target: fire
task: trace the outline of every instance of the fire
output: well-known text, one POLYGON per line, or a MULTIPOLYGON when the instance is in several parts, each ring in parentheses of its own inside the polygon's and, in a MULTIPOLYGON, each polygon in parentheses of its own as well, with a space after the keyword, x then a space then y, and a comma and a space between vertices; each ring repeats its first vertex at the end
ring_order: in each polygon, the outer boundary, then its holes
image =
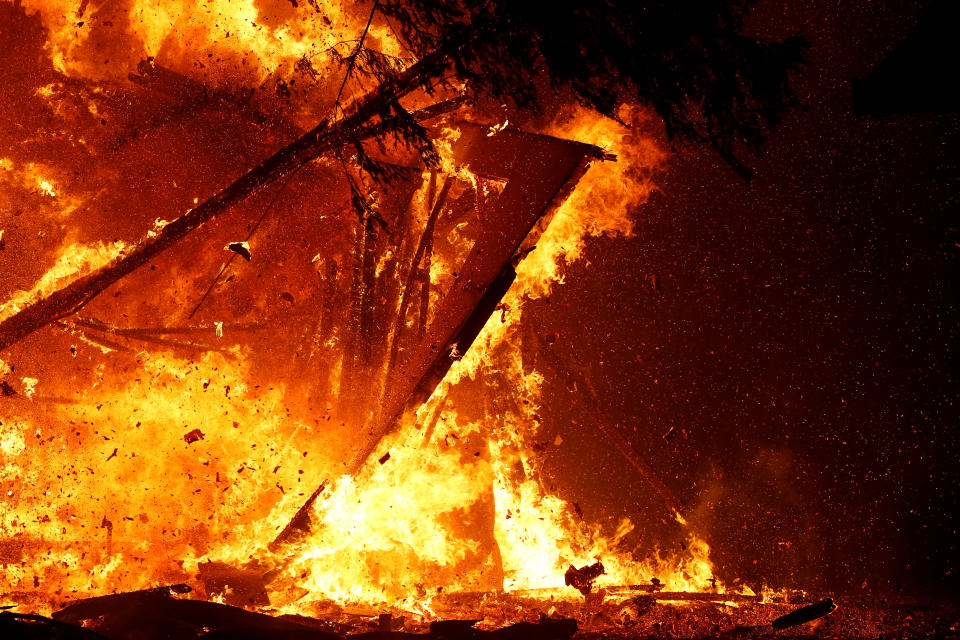
POLYGON ((33 302, 80 277, 89 273, 117 258, 127 246, 124 242, 101 243, 89 244, 73 243, 61 249, 53 267, 47 270, 39 280, 29 289, 16 292, 0 305, 0 320, 4 319, 33 302))
MULTIPOLYGON (((524 299, 547 293, 561 278, 561 263, 577 261, 589 235, 631 233, 634 211, 652 191, 655 172, 666 156, 649 138, 641 138, 622 125, 580 111, 550 131, 558 135, 602 142, 620 161, 592 167, 577 192, 562 205, 536 247, 520 264, 517 281, 505 300, 512 311, 505 323, 495 313, 466 357, 457 362, 433 397, 379 452, 389 454, 388 464, 373 464, 355 478, 344 476, 316 507, 317 533, 303 546, 275 589, 279 598, 294 584, 307 591, 298 600, 330 599, 340 603, 380 603, 415 598, 439 587, 475 591, 493 572, 505 591, 552 588, 569 599, 580 595, 563 583, 567 565, 585 565, 601 557, 607 570, 596 586, 638 584, 657 577, 668 591, 724 590, 715 580, 707 543, 691 535, 684 557, 656 557, 639 562, 617 547, 635 526, 624 517, 612 533, 576 522, 571 505, 545 491, 539 479, 538 461, 525 444, 536 437, 541 374, 522 370, 522 345, 516 340, 524 299), (482 375, 502 377, 515 396, 512 406, 523 408, 479 421, 462 421, 456 407, 466 391, 457 385, 482 375), (452 523, 480 512, 493 529, 480 538, 467 535, 452 523), (424 435, 423 423, 438 413, 443 417, 424 435), (474 566, 461 566, 468 557, 474 566)), ((639 124, 646 116, 641 112, 626 109, 623 116, 639 124)))
MULTIPOLYGON (((187 0, 138 0, 128 3, 91 3, 68 0, 26 0, 23 4, 30 11, 39 11, 48 32, 48 53, 56 69, 65 75, 99 79, 119 79, 134 71, 141 60, 151 57, 180 72, 218 82, 240 83, 249 86, 259 85, 272 76, 285 77, 301 60, 314 69, 324 69, 332 63, 332 52, 349 54, 343 43, 362 27, 366 16, 362 7, 351 13, 342 5, 325 2, 319 12, 310 3, 260 2, 253 0, 212 0, 198 4, 187 0)), ((372 25, 370 35, 379 50, 389 55, 400 55, 400 47, 387 26, 372 25)))
MULTIPOLYGON (((725 589, 715 581, 708 544, 691 533, 684 552, 636 559, 628 542, 637 525, 625 518, 606 526, 581 521, 570 503, 546 489, 540 458, 529 444, 541 438, 539 412, 546 373, 525 367, 524 304, 562 285, 567 266, 580 260, 591 236, 629 235, 666 159, 646 111, 624 106, 616 122, 575 107, 537 133, 599 145, 618 160, 594 162, 518 266, 516 281, 472 345, 422 407, 381 443, 374 458, 355 475, 343 475, 346 455, 365 434, 333 408, 348 393, 344 361, 333 358, 322 389, 297 389, 295 376, 280 376, 278 359, 242 345, 217 309, 192 321, 196 330, 212 330, 207 343, 126 343, 108 332, 96 340, 78 324, 48 339, 57 358, 71 351, 77 367, 59 375, 18 370, 16 395, 0 412, 0 563, 0 590, 34 600, 40 610, 75 596, 136 589, 163 582, 192 581, 209 561, 262 569, 271 606, 286 612, 310 613, 325 603, 391 605, 429 617, 443 592, 548 590, 560 600, 583 597, 564 582, 564 571, 600 560, 606 569, 595 588, 659 582, 669 591, 725 589), (311 530, 295 542, 269 551, 271 541, 323 480, 331 480, 311 511, 311 530)), ((176 165, 140 181, 125 175, 123 163, 97 173, 81 165, 116 162, 123 144, 151 135, 139 150, 169 145, 176 160, 195 150, 181 147, 179 128, 144 134, 135 126, 108 129, 107 121, 136 122, 117 97, 117 85, 147 62, 212 87, 255 88, 307 78, 326 101, 303 100, 281 110, 292 122, 330 102, 349 43, 363 28, 369 8, 241 0, 134 2, 121 9, 110 4, 27 1, 47 30, 44 48, 57 77, 32 91, 59 130, 77 125, 73 149, 85 152, 73 173, 46 160, 0 159, 0 204, 40 201, 31 223, 67 231, 49 238, 43 248, 45 270, 27 287, 21 284, 0 306, 0 320, 124 255, 130 241, 83 241, 73 232, 130 188, 142 189, 143 206, 117 207, 113 215, 154 239, 169 223, 165 220, 230 174, 228 162, 209 162, 210 177, 176 165), (99 85, 71 96, 77 78, 99 85)), ((296 240, 311 279, 280 278, 295 259, 261 252, 260 237, 290 233, 276 220, 251 244, 231 235, 226 241, 253 249, 254 261, 209 289, 243 319, 269 313, 278 342, 289 339, 283 302, 267 297, 271 279, 286 286, 287 305, 326 286, 333 295, 351 287, 353 240, 362 238, 334 161, 322 158, 305 169, 320 186, 284 209, 284 216, 312 207, 321 237, 341 238, 317 249, 305 230, 296 240)), ((120 331, 165 310, 182 326, 190 319, 184 304, 224 262, 220 235, 206 254, 199 240, 177 261, 128 290, 118 286, 98 310, 113 313, 120 331)), ((494 201, 505 184, 455 163, 453 151, 461 132, 449 125, 436 137, 442 165, 408 194, 416 231, 426 226, 433 196, 450 180, 448 203, 494 201)), ((430 310, 450 289, 478 231, 473 221, 454 221, 449 204, 440 212, 451 219, 425 267, 430 310)), ((404 55, 387 24, 372 23, 370 45, 387 56, 404 55)), ((346 343, 345 330, 337 327, 321 338, 308 335, 305 351, 330 354, 346 343)), ((377 278, 409 247, 402 243, 372 264, 377 278)), ((198 125, 198 139, 241 126, 218 123, 198 125)), ((212 235, 249 231, 248 221, 212 228, 212 235)), ((276 146, 270 131, 252 144, 251 155, 276 146)), ((486 124, 491 138, 508 136, 514 124, 486 124)), ((4 379, 14 380, 12 368, 0 361, 4 379)))
POLYGON ((16 541, 31 560, 5 576, 4 590, 18 593, 37 581, 51 591, 86 593, 141 588, 144 571, 160 580, 192 566, 211 548, 226 548, 246 561, 259 542, 276 531, 271 509, 285 513, 299 498, 298 488, 319 481, 308 463, 317 458, 302 455, 307 425, 289 426, 281 389, 255 394, 247 385, 248 373, 239 354, 209 353, 198 361, 144 353, 138 356, 137 378, 127 380, 103 370, 95 387, 58 400, 35 398, 31 404, 18 406, 19 418, 3 418, 4 468, 2 506, 4 539, 16 541), (75 550, 50 548, 46 541, 65 537, 100 541, 84 549, 82 563, 75 550), (198 428, 203 436, 195 440, 186 436, 198 428))
POLYGON ((51 197, 56 197, 57 194, 51 182, 45 179, 39 178, 37 180, 37 185, 42 192, 47 195, 51 197))
POLYGON ((571 109, 545 129, 544 133, 562 138, 582 141, 599 146, 617 157, 617 162, 595 163, 574 191, 558 210, 532 253, 520 264, 514 298, 546 296, 554 282, 562 282, 561 264, 575 262, 580 258, 588 237, 606 235, 631 235, 637 208, 647 200, 656 186, 655 176, 666 160, 667 153, 657 144, 650 114, 641 109, 624 104, 617 117, 628 126, 579 108, 571 109))
POLYGON ((22 167, 18 167, 16 163, 10 158, 0 158, 0 180, 15 188, 20 188, 34 192, 49 198, 57 198, 60 190, 54 179, 47 175, 48 168, 34 163, 29 163, 22 167))

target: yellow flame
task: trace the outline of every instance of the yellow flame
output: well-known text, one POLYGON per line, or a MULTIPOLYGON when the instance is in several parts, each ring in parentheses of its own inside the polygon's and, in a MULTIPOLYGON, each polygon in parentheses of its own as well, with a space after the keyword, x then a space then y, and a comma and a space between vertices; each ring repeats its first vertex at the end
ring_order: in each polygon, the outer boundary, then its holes
POLYGON ((121 255, 126 246, 122 241, 106 244, 101 242, 90 244, 73 243, 61 249, 53 266, 28 290, 18 291, 0 305, 0 320, 4 320, 40 299, 107 264, 121 255))
POLYGON ((51 197, 56 197, 57 195, 56 191, 52 183, 48 180, 40 178, 37 178, 37 185, 40 190, 45 194, 51 197))
POLYGON ((0 541, 15 541, 24 554, 0 575, 0 590, 10 593, 31 590, 35 581, 50 593, 58 591, 78 597, 92 592, 137 589, 151 582, 182 581, 208 553, 245 561, 275 532, 281 517, 319 482, 307 459, 301 455, 302 441, 313 430, 305 425, 289 425, 281 388, 253 393, 245 386, 250 373, 237 354, 209 353, 194 361, 161 354, 140 354, 136 378, 105 374, 94 386, 79 390, 59 404, 33 402, 12 419, 0 413, 0 450, 4 451, 0 480, 0 541), (79 541, 62 545, 57 540, 79 541))
MULTIPOLYGON (((465 357, 454 364, 444 382, 415 417, 411 415, 400 432, 381 445, 378 455, 389 452, 389 462, 372 465, 355 478, 342 478, 315 508, 315 530, 286 567, 285 578, 273 585, 272 596, 294 611, 298 607, 283 596, 295 585, 308 593, 301 600, 329 599, 344 603, 377 603, 404 598, 429 598, 431 586, 468 590, 493 578, 503 589, 557 588, 558 597, 579 598, 579 593, 564 586, 564 572, 571 563, 580 566, 601 558, 607 571, 597 586, 635 584, 658 578, 667 590, 724 590, 715 582, 707 543, 691 535, 684 553, 637 560, 620 545, 635 527, 624 517, 612 532, 577 521, 568 502, 545 491, 539 479, 539 464, 527 444, 536 433, 542 375, 523 369, 519 342, 514 334, 522 314, 513 311, 505 323, 495 313, 465 357), (457 412, 457 384, 475 377, 480 370, 512 380, 519 410, 464 423, 457 412), (493 532, 465 534, 450 518, 469 521, 481 514, 493 532), (441 416, 425 433, 423 424, 441 416)), ((562 206, 534 252, 520 265, 520 278, 508 297, 518 312, 525 297, 546 293, 561 276, 560 262, 577 260, 590 234, 631 233, 634 211, 653 189, 652 177, 665 155, 635 131, 579 111, 561 127, 557 124, 550 133, 604 144, 620 161, 593 166, 574 195, 562 206)), ((627 109, 624 119, 642 124, 644 114, 627 109)), ((454 141, 456 132, 448 131, 445 140, 454 141)))
MULTIPOLYGON (((581 597, 563 584, 566 567, 602 560, 608 572, 597 585, 630 584, 657 578, 671 591, 712 587, 708 545, 692 537, 685 553, 636 560, 624 546, 635 526, 625 517, 610 528, 581 522, 565 500, 545 490, 531 440, 538 434, 541 373, 525 370, 518 331, 524 300, 547 294, 563 277, 564 265, 579 260, 591 236, 631 233, 638 206, 649 196, 664 154, 646 133, 648 115, 627 107, 618 116, 630 127, 579 109, 571 110, 541 133, 597 144, 618 156, 617 162, 595 162, 518 269, 517 281, 504 303, 512 310, 503 320, 495 313, 471 348, 424 407, 381 445, 377 460, 354 477, 337 477, 313 509, 314 532, 272 559, 278 571, 269 587, 272 603, 286 611, 307 611, 311 600, 357 603, 402 602, 427 616, 438 590, 557 589, 563 598, 581 597), (511 381, 516 402, 502 412, 478 412, 464 390, 481 373, 511 381)), ((85 593, 141 588, 151 581, 180 581, 209 559, 239 564, 266 557, 264 549, 336 461, 317 456, 322 433, 287 416, 283 387, 254 390, 246 353, 237 350, 187 359, 161 353, 134 353, 135 363, 109 371, 100 363, 94 383, 57 404, 44 404, 39 396, 0 418, 0 449, 3 453, 0 504, 0 541, 14 540, 25 551, 19 559, 0 545, 7 568, 0 578, 0 592, 23 592, 38 584, 49 593, 85 593), (51 545, 54 540, 85 540, 83 548, 51 545)), ((47 52, 61 74, 123 80, 145 56, 203 82, 254 86, 273 76, 288 76, 303 61, 328 69, 335 53, 349 52, 365 23, 367 7, 324 6, 320 14, 309 6, 246 0, 133 0, 120 8, 91 2, 81 17, 75 1, 25 0, 25 6, 39 11, 48 31, 47 52), (110 27, 121 35, 110 40, 102 35, 110 27)), ((0 307, 0 320, 122 254, 123 244, 73 244, 63 247, 52 266, 29 291, 18 292, 0 307)), ((0 159, 0 179, 41 199, 69 200, 69 179, 47 167, 0 159)), ((455 226, 449 237, 450 256, 430 262, 431 297, 439 299, 458 256, 469 249, 466 232, 455 226)), ((443 171, 463 188, 481 188, 477 177, 453 161, 458 131, 447 128, 436 143, 443 171)), ((392 56, 402 53, 388 28, 374 23, 367 44, 392 56)), ((37 88, 36 95, 54 103, 63 82, 37 88)), ((90 115, 103 111, 93 99, 84 102, 90 115)), ((334 369, 330 384, 338 392, 340 369, 334 369)), ((508 125, 506 120, 487 131, 494 137, 508 125)), ((215 322, 217 338, 223 337, 223 323, 215 322)), ((157 219, 153 236, 167 223, 157 219)))
POLYGON ((553 284, 562 280, 562 264, 576 262, 581 256, 588 237, 604 235, 631 235, 637 207, 646 201, 656 186, 655 177, 668 156, 657 145, 651 135, 652 121, 650 114, 636 107, 623 106, 618 115, 623 124, 597 115, 583 108, 572 109, 560 116, 544 133, 563 138, 577 140, 596 145, 617 156, 616 162, 595 162, 569 197, 558 210, 534 250, 523 261, 518 269, 517 284, 512 290, 516 295, 534 297, 546 295, 553 284))
MULTIPOLYGON (((255 0, 209 0, 199 3, 188 0, 132 0, 122 3, 88 3, 83 16, 77 13, 78 2, 71 0, 25 0, 23 4, 30 12, 39 12, 48 33, 47 51, 56 69, 66 75, 102 79, 123 79, 146 57, 155 57, 163 64, 198 79, 218 81, 228 79, 254 85, 275 73, 289 74, 300 60, 311 61, 316 69, 325 68, 332 60, 331 49, 336 48, 341 55, 349 54, 352 40, 358 37, 365 23, 367 9, 325 2, 319 12, 308 3, 259 2, 255 0)), ((371 27, 366 44, 389 55, 399 56, 400 47, 388 26, 375 23, 371 27)))

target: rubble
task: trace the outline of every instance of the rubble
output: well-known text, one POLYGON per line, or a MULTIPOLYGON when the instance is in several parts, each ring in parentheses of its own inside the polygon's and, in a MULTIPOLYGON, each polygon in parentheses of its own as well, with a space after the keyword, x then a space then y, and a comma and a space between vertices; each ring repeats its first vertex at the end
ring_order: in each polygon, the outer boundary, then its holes
MULTIPOLYGON (((47 617, 0 610, 0 637, 131 640, 247 639, 310 640, 528 640, 563 640, 574 636, 591 640, 635 640, 639 638, 664 638, 764 640, 787 637, 840 638, 847 640, 871 640, 880 636, 921 640, 943 630, 960 628, 960 613, 955 606, 932 607, 896 605, 883 601, 844 601, 844 607, 823 624, 811 624, 801 632, 782 631, 818 619, 838 609, 829 597, 795 610, 795 594, 781 593, 774 602, 742 594, 649 592, 650 585, 630 585, 600 590, 591 603, 562 598, 557 588, 515 592, 443 593, 431 599, 432 614, 401 609, 397 605, 345 607, 332 602, 315 602, 312 615, 280 615, 268 604, 239 606, 189 598, 213 596, 212 591, 193 591, 185 583, 139 591, 96 597, 74 602, 47 617)), ((205 585, 228 584, 239 593, 239 576, 253 577, 259 569, 238 570, 213 563, 201 566, 205 585)), ((231 598, 230 589, 225 589, 220 597, 231 598)), ((958 638, 955 633, 937 636, 958 638)))
POLYGON ((265 588, 265 570, 255 566, 239 568, 220 562, 206 562, 198 564, 198 575, 209 598, 220 598, 222 602, 235 606, 266 606, 270 604, 265 588))

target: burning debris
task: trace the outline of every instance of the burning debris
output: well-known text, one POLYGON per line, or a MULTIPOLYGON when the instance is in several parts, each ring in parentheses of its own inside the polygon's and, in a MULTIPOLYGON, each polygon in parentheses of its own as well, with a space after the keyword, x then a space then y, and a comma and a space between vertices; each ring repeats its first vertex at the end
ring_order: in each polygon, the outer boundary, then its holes
POLYGON ((331 624, 300 616, 272 617, 223 604, 175 598, 158 589, 112 597, 108 600, 82 602, 55 613, 53 618, 7 611, 0 612, 0 630, 13 637, 74 639, 81 640, 140 638, 147 640, 166 638, 251 638, 338 640, 351 637, 360 640, 390 637, 431 640, 562 640, 572 637, 578 630, 577 621, 570 619, 541 618, 538 622, 519 622, 491 630, 474 628, 478 620, 455 620, 435 621, 426 626, 393 631, 389 614, 378 616, 374 630, 331 624))
POLYGON ((599 560, 591 565, 587 565, 579 569, 571 565, 566 572, 564 576, 564 582, 567 586, 571 586, 581 592, 585 596, 591 592, 594 583, 597 578, 606 573, 603 565, 599 560))
POLYGON ((184 434, 183 438, 186 443, 190 444, 198 441, 204 439, 204 434, 199 428, 195 428, 184 434))
MULTIPOLYGON (((190 599, 195 593, 186 585, 173 585, 73 602, 49 617, 18 612, 7 606, 0 607, 0 631, 9 637, 125 640, 129 638, 175 638, 185 640, 196 638, 321 638, 328 640, 379 638, 385 637, 435 640, 490 640, 519 639, 561 640, 572 637, 621 638, 655 637, 768 639, 783 637, 782 629, 771 624, 771 618, 791 605, 710 602, 691 598, 681 607, 670 606, 667 601, 644 595, 633 595, 624 600, 612 597, 590 609, 561 601, 528 599, 525 606, 542 612, 525 621, 510 620, 510 611, 524 602, 516 597, 484 595, 485 606, 462 593, 459 600, 487 613, 486 617, 422 620, 416 615, 395 608, 392 612, 329 610, 322 618, 291 614, 269 615, 218 602, 190 599)), ((824 633, 813 627, 806 632, 807 637, 874 637, 888 634, 894 637, 925 638, 956 622, 948 610, 893 610, 862 605, 845 606, 846 618, 834 620, 831 630, 824 633)))

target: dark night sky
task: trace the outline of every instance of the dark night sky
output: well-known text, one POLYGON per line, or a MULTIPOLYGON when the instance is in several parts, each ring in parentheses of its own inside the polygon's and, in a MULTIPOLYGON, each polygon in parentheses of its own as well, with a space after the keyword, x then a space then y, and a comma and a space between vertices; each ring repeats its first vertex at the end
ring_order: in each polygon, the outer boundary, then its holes
MULTIPOLYGON (((777 1, 761 4, 753 28, 776 37, 799 32, 811 41, 808 66, 794 85, 806 108, 791 113, 771 139, 749 187, 711 152, 688 148, 672 161, 658 192, 638 213, 634 238, 599 240, 550 300, 535 304, 536 331, 562 335, 553 347, 563 359, 585 361, 607 405, 605 412, 685 503, 697 524, 711 533, 723 577, 758 575, 783 586, 847 592, 930 594, 958 585, 956 456, 956 383, 950 368, 957 329, 953 282, 956 271, 960 120, 957 114, 868 117, 854 114, 850 80, 868 75, 914 27, 929 3, 777 1), (559 307, 576 311, 562 321, 554 311, 559 307), (678 435, 668 441, 662 437, 673 426, 678 435)), ((662 535, 661 510, 645 485, 595 431, 596 412, 582 402, 570 410, 552 412, 553 426, 567 442, 548 457, 548 471, 566 495, 580 502, 589 518, 625 512, 648 518, 648 534, 662 535)), ((553 377, 546 404, 563 407, 579 395, 553 377)), ((943 82, 955 82, 955 68, 944 72, 943 82)))

